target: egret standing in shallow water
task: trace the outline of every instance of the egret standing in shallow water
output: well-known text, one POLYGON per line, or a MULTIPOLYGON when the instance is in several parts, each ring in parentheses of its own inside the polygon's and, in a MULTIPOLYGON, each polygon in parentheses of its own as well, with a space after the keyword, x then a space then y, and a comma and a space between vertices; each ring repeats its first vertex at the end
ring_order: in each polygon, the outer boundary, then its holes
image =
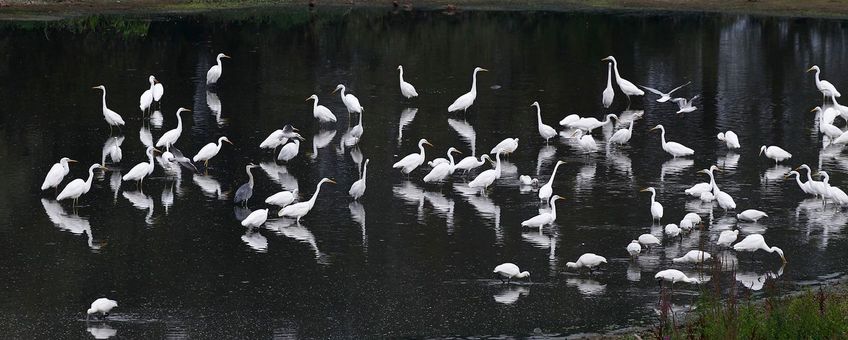
POLYGON ((288 162, 299 154, 300 139, 296 138, 291 141, 291 142, 284 145, 281 149, 277 156, 277 160, 282 160, 280 161, 288 162))
POLYGON ((209 160, 218 154, 222 147, 222 142, 226 142, 232 145, 234 145, 227 137, 223 136, 218 138, 217 144, 215 143, 208 143, 191 159, 195 162, 204 161, 204 167, 208 169, 208 164, 209 160))
POLYGON ((816 195, 814 191, 811 186, 811 182, 801 182, 800 176, 801 176, 799 172, 794 170, 793 170, 784 176, 784 180, 785 179, 795 174, 795 178, 797 183, 799 187, 804 193, 812 195, 816 195))
POLYGON ((162 135, 155 145, 155 146, 159 147, 163 147, 167 150, 170 150, 171 145, 175 144, 181 135, 183 128, 182 119, 180 114, 183 112, 191 112, 191 110, 182 107, 177 110, 176 115, 178 122, 177 127, 166 132, 162 135))
POLYGON ((501 168, 500 153, 496 153, 496 164, 494 169, 490 169, 482 172, 470 182, 468 184, 469 187, 474 188, 480 188, 483 193, 485 193, 485 190, 497 179, 501 177, 501 168))
POLYGON ((313 208, 321 187, 322 183, 330 183, 335 184, 336 182, 332 180, 327 178, 323 178, 317 185, 314 193, 312 197, 307 201, 294 204, 288 206, 279 211, 278 216, 285 217, 295 218, 299 224, 301 218, 307 214, 313 208))
POLYGON ((519 139, 517 138, 506 138, 491 149, 490 154, 499 154, 497 153, 506 154, 510 154, 514 152, 517 148, 519 139))
POLYGON ((574 269, 578 269, 584 267, 589 269, 591 275, 593 268, 598 266, 607 262, 606 258, 592 253, 586 253, 581 255, 576 262, 567 262, 566 265, 569 268, 574 269))
POLYGON ((400 64, 397 69, 399 72, 399 78, 401 94, 407 99, 419 96, 417 92, 413 85, 405 81, 403 77, 403 68, 400 64))
POLYGON ((157 149, 149 145, 146 150, 146 154, 148 157, 149 162, 142 162, 136 165, 128 172, 122 177, 123 181, 137 181, 137 186, 140 188, 144 178, 152 173, 155 167, 153 152, 162 152, 157 149))
POLYGON ((741 221, 750 222, 756 222, 760 219, 769 216, 764 212, 753 209, 749 209, 737 214, 737 220, 741 221))
POLYGON ((219 53, 216 58, 217 64, 213 66, 209 69, 207 73, 206 84, 208 85, 217 83, 218 80, 222 74, 222 63, 221 58, 231 58, 223 53, 219 53))
POLYGON ((111 136, 113 126, 119 127, 124 125, 125 123, 121 116, 117 113, 107 107, 106 102, 106 89, 104 85, 94 86, 93 89, 99 89, 103 91, 102 98, 102 113, 106 122, 110 125, 110 134, 111 136))
POLYGON ((641 246, 638 240, 632 240, 630 244, 626 247, 626 249, 628 253, 631 257, 638 257, 641 252, 642 247, 641 246))
POLYGON ((736 241, 738 236, 739 230, 726 230, 721 232, 717 241, 717 245, 721 247, 730 247, 731 244, 736 241))
POLYGON ((518 266, 512 263, 504 263, 499 265, 494 268, 493 272, 501 276, 502 283, 510 283, 511 279, 516 278, 516 279, 521 278, 530 277, 530 272, 526 271, 521 272, 518 266), (504 282, 503 278, 508 280, 504 282))
POLYGON ((608 63, 608 71, 607 84, 602 94, 602 103, 604 108, 608 108, 612 105, 614 98, 614 91, 612 87, 611 80, 613 71, 612 67, 612 63, 608 63))
POLYGON ((139 102, 139 107, 143 115, 149 108, 151 108, 154 101, 154 93, 156 86, 156 79, 153 75, 149 75, 149 80, 150 88, 144 91, 140 97, 139 102))
POLYGON ((663 215, 663 207, 660 203, 655 200, 656 195, 656 191, 653 187, 650 187, 640 190, 640 192, 651 192, 651 207, 650 209, 652 217, 652 222, 655 221, 660 222, 663 215))
POLYGON ((667 142, 665 138, 665 130, 663 125, 657 125, 653 128, 649 130, 652 131, 658 129, 661 131, 661 143, 662 149, 674 157, 673 158, 693 155, 695 151, 679 143, 673 142, 667 142))
POLYGON ((255 228, 260 226, 267 221, 268 213, 268 209, 259 209, 254 211, 248 215, 245 219, 241 221, 241 225, 245 227, 251 228, 255 228))
POLYGON ((560 160, 556 164, 548 181, 539 189, 538 196, 542 202, 550 201, 549 200, 552 194, 552 185, 554 181, 557 171, 560 165, 565 164, 565 162, 560 160))
POLYGON ((480 156, 479 162, 474 156, 468 156, 464 158, 459 162, 455 166, 455 170, 463 170, 463 174, 467 173, 467 172, 476 168, 483 165, 487 161, 491 163, 492 161, 488 154, 483 154, 485 155, 480 156))
POLYGON ((355 200, 359 200, 358 199, 363 196, 366 189, 366 180, 368 163, 370 162, 370 159, 366 159, 363 165, 362 173, 360 178, 352 184, 348 194, 355 200))
POLYGON ((689 82, 677 87, 666 93, 664 93, 659 90, 645 86, 641 86, 641 87, 651 92, 660 96, 660 98, 656 99, 656 102, 663 103, 668 101, 671 100, 671 94, 684 87, 692 83, 691 82, 690 80, 689 82))
POLYGON ((708 253, 703 251, 697 250, 691 250, 683 256, 678 258, 671 259, 673 263, 701 263, 711 259, 712 256, 708 253))
POLYGON ((357 113, 361 114, 364 108, 360 104, 359 99, 352 94, 345 94, 346 89, 344 85, 338 84, 336 88, 332 93, 340 91, 340 95, 343 102, 348 112, 348 114, 353 113, 357 113))
POLYGON ((61 183, 64 178, 69 172, 69 162, 78 162, 75 160, 70 159, 67 157, 62 157, 59 162, 54 164, 50 169, 47 174, 40 188, 42 191, 52 187, 52 188, 56 189, 58 195, 58 187, 61 183))
POLYGON ((461 96, 454 101, 448 108, 448 112, 452 112, 461 110, 467 113, 467 109, 474 103, 477 93, 477 73, 481 71, 487 72, 488 70, 477 66, 474 70, 472 78, 472 86, 469 92, 461 96))
POLYGON ((792 154, 777 146, 767 146, 763 145, 760 150, 759 155, 765 153, 766 157, 775 160, 776 164, 777 164, 784 160, 791 158, 792 154))
POLYGON ((454 147, 450 147, 447 152, 447 156, 449 159, 449 163, 442 163, 438 164, 434 167, 431 170, 423 179, 424 183, 428 183, 441 182, 453 173, 455 168, 455 162, 453 157, 453 153, 462 153, 454 147))
POLYGON ((537 121, 539 133, 542 138, 548 143, 551 138, 556 137, 557 133, 555 129, 548 125, 543 123, 541 115, 539 103, 534 101, 531 107, 535 106, 537 110, 537 121))
POLYGON ((418 145, 420 152, 418 153, 413 153, 406 156, 399 161, 393 164, 393 168, 401 169, 401 172, 408 175, 410 173, 419 166, 425 161, 425 152, 424 145, 433 146, 425 139, 420 139, 418 145))
POLYGON ((725 132, 720 132, 717 136, 717 140, 725 142, 727 148, 732 150, 740 148, 741 146, 739 142, 738 137, 733 131, 729 130, 725 132))
POLYGON ((613 134, 608 141, 609 143, 623 145, 628 143, 632 136, 632 132, 634 124, 636 120, 641 118, 641 115, 634 115, 633 119, 630 122, 628 128, 620 129, 613 134))
POLYGON ((833 84, 826 80, 820 80, 820 69, 816 64, 807 70, 806 72, 815 71, 815 84, 818 90, 822 93, 823 97, 823 102, 828 96, 833 97, 840 97, 841 95, 838 91, 833 84))
POLYGON ((673 285, 674 283, 681 282, 696 284, 698 284, 701 282, 696 278, 690 278, 680 271, 675 269, 666 269, 655 274, 655 278, 659 281, 664 281, 669 282, 673 285))
POLYGON ((278 147, 287 143, 289 139, 298 137, 302 138, 297 132, 299 130, 288 124, 281 129, 276 130, 269 135, 260 145, 260 148, 265 149, 274 149, 274 150, 278 147))
POLYGON ((281 207, 285 207, 295 201, 298 193, 298 189, 291 191, 281 191, 265 199, 265 203, 268 204, 275 205, 281 207))
POLYGON ((252 174, 251 169, 259 166, 251 163, 245 166, 245 170, 249 178, 248 182, 240 186, 237 190, 234 197, 233 201, 236 205, 240 203, 244 206, 247 206, 247 201, 251 198, 253 194, 254 178, 252 174))
POLYGON ((751 234, 741 241, 733 245, 734 250, 738 251, 751 252, 755 252, 758 250, 763 250, 770 253, 776 252, 781 258, 784 263, 787 262, 781 249, 777 247, 770 247, 766 244, 763 236, 759 234, 751 234))
POLYGON ((95 163, 96 164, 91 165, 88 171, 89 175, 87 179, 83 180, 79 178, 74 180, 67 184, 63 190, 59 193, 56 200, 59 201, 70 198, 73 199, 73 207, 75 207, 79 197, 86 193, 90 190, 93 178, 93 173, 94 169, 99 168, 105 168, 99 164, 95 163))
POLYGON ((613 68, 615 73, 616 82, 620 89, 626 96, 628 100, 628 103, 630 103, 630 96, 640 96, 644 95, 644 91, 640 90, 639 88, 629 81, 621 77, 619 71, 617 67, 617 61, 613 56, 609 56, 601 60, 604 61, 609 61, 613 64, 613 68))
POLYGON ((87 311, 87 321, 92 314, 100 313, 104 316, 107 316, 110 311, 114 308, 118 306, 117 302, 115 300, 111 300, 107 298, 99 298, 92 302, 90 307, 87 311))
POLYGON ((550 199, 550 212, 542 213, 529 219, 522 222, 521 225, 525 227, 536 227, 540 228, 540 229, 546 225, 549 225, 555 222, 556 218, 556 211, 555 202, 559 200, 564 198, 558 195, 553 195, 550 199))
POLYGON ((317 95, 313 94, 305 100, 307 101, 314 100, 313 107, 313 116, 317 119, 322 123, 336 122, 337 120, 336 116, 326 107, 318 104, 318 99, 317 95))

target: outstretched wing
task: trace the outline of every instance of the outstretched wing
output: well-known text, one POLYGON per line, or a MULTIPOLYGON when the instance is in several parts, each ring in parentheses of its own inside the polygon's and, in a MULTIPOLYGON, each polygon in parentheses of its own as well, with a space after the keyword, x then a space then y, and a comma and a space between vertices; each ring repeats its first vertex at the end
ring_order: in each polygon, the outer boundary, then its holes
POLYGON ((669 92, 668 91, 668 95, 670 95, 674 92, 692 83, 691 82, 691 81, 688 82, 675 88, 669 92))
POLYGON ((653 88, 641 85, 638 85, 641 87, 653 93, 661 96, 665 95, 665 94, 658 90, 653 88))

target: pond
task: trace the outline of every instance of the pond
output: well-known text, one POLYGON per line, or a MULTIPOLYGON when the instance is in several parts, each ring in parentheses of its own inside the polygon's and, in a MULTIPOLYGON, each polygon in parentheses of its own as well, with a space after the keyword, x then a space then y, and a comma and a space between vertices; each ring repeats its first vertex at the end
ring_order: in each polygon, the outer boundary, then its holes
MULTIPOLYGON (((842 278, 847 264, 844 211, 803 194, 784 174, 803 163, 829 172, 832 185, 845 187, 848 166, 838 146, 826 145, 811 109, 822 102, 808 68, 816 63, 838 88, 848 74, 848 37, 844 21, 717 14, 649 12, 430 11, 330 8, 265 8, 185 14, 84 17, 44 22, 0 22, 0 230, 3 297, 0 301, 0 332, 11 337, 215 337, 219 338, 540 335, 602 333, 655 323, 660 293, 654 274, 670 267, 760 296, 769 277, 784 293, 842 278), (416 149, 419 138, 428 138, 427 160, 443 156, 451 145, 466 155, 481 156, 506 137, 519 137, 519 148, 504 161, 502 175, 484 196, 476 193, 459 172, 443 185, 425 184, 426 164, 407 177, 390 165, 416 149), (157 167, 141 188, 119 179, 134 165, 147 159, 142 139, 157 138, 177 125, 174 111, 188 107, 178 147, 190 156, 222 135, 231 139, 203 174, 157 167), (572 112, 601 119, 605 113, 642 115, 627 146, 608 148, 605 142, 617 127, 609 125, 593 132, 601 150, 586 155, 569 138, 556 137, 547 144, 538 134, 534 101, 541 103, 542 120, 560 130, 558 121, 572 112), (91 190, 73 210, 70 201, 56 202, 54 190, 38 190, 46 172, 61 156, 77 159, 64 183, 87 175, 86 169, 119 143, 124 160, 96 173, 91 190), (675 95, 697 98, 697 111, 679 115, 673 102, 657 103, 652 93, 628 102, 619 91, 610 110, 601 105, 601 93, 607 84, 607 55, 615 55, 623 78, 665 90, 692 81, 675 95), (323 186, 313 211, 300 222, 273 217, 257 231, 242 227, 239 220, 252 210, 265 208, 264 198, 281 190, 298 189, 304 202, 324 176, 339 184, 323 186), (679 222, 687 211, 701 214, 706 226, 631 260, 624 248, 641 233, 662 235, 661 226, 651 223, 650 196, 639 190, 653 185, 666 211, 662 224, 679 222), (521 186, 518 177, 525 174, 546 182, 557 160, 563 160, 552 191, 563 196, 556 223, 541 230, 519 225, 543 208, 534 187, 521 186), (785 267, 774 253, 735 254, 714 245, 721 231, 736 228, 742 236, 758 232, 786 253, 785 267), (709 179, 696 171, 718 163, 717 184, 736 200, 737 210, 726 212, 685 194, 684 189, 709 179), (272 131, 290 123, 304 136, 299 155, 285 164, 258 146, 272 131), (345 145, 343 137, 359 116, 348 115, 334 88, 341 83, 362 102, 364 133, 357 148, 345 145), (737 269, 719 272, 670 261, 695 248, 738 261, 737 269), (166 88, 159 112, 143 117, 137 105, 152 73, 166 88), (473 68, 488 68, 478 75, 478 97, 468 113, 447 113, 447 106, 469 88, 473 68), (668 139, 695 148, 695 156, 673 159, 660 148, 660 134, 647 131, 659 123, 666 127, 668 139), (531 279, 507 286, 492 275, 493 267, 510 261, 531 272, 531 279), (85 309, 101 295, 119 301, 108 320, 85 323, 85 309), (245 209, 231 204, 236 188, 247 181, 245 165, 256 162, 254 195, 245 209), (127 124, 111 137, 101 112, 100 84, 107 86, 108 106, 122 115, 127 124), (592 274, 568 269, 566 263, 589 251, 609 260, 592 274), (366 195, 356 203, 346 194, 364 158, 369 160, 366 195), (318 124, 304 99, 313 94, 339 117, 336 124, 318 124), (207 88, 204 77, 220 51, 228 54, 219 84, 207 88), (758 154, 761 145, 780 145, 794 156, 779 165, 758 154), (420 97, 405 100, 398 89, 397 65, 403 65, 405 80, 415 85, 420 97), (743 148, 729 153, 715 135, 730 129, 738 134, 743 148), (770 215, 758 223, 737 223, 735 214, 746 209, 761 209, 770 215)), ((707 285, 675 285, 672 305, 684 313, 707 285)))

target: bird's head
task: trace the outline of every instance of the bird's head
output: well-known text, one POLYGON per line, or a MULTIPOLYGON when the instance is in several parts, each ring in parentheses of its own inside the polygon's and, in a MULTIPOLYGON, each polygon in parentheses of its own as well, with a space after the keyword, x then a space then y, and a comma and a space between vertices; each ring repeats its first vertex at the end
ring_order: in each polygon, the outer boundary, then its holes
POLYGON ((305 99, 305 101, 314 100, 316 100, 317 102, 318 98, 317 95, 314 94, 310 96, 305 99))
POLYGON ((337 184, 334 180, 327 178, 323 178, 321 181, 321 183, 324 183, 337 184))
POLYGON ((711 171, 715 171, 722 172, 722 170, 716 165, 712 165, 709 170, 711 171))
POLYGON ((514 276, 517 278, 525 278, 530 277, 530 272, 528 271, 524 271, 514 276))
POLYGON ((811 114, 813 112, 819 111, 820 113, 822 110, 820 106, 817 106, 810 110, 811 114))
POLYGON ((784 253, 781 248, 775 247, 771 247, 772 251, 777 253, 781 258, 784 264, 788 262, 785 257, 784 254, 784 253))
POLYGON ((600 60, 603 61, 615 61, 615 58, 613 56, 610 56, 606 57, 600 60))
POLYGON ((294 133, 294 138, 296 138, 302 141, 305 141, 305 138, 301 135, 298 133, 294 133))
POLYGON ((149 83, 153 84, 157 82, 156 78, 154 77, 156 76, 150 75, 149 78, 149 83))
POLYGON ((565 198, 559 195, 553 195, 550 200, 552 202, 556 202, 558 200, 565 199, 565 198))
POLYGON ((99 89, 105 91, 105 86, 103 85, 100 85, 92 87, 92 89, 99 89))
POLYGON ((233 142, 232 142, 226 137, 221 137, 221 141, 227 142, 228 143, 232 145, 234 145, 233 142))
POLYGON ((419 142, 419 145, 427 145, 432 147, 433 146, 429 141, 425 139, 421 139, 419 142))
POLYGON ((646 187, 648 188, 641 189, 640 192, 649 192, 654 193, 655 191, 656 190, 652 187, 646 187))
POLYGON ((484 68, 478 67, 476 67, 474 71, 475 73, 478 72, 482 71, 483 72, 488 72, 489 70, 484 68))
POLYGON ((810 69, 806 70, 806 72, 815 71, 813 70, 818 71, 820 70, 818 66, 817 65, 813 65, 813 66, 809 68, 810 69))
POLYGON ((659 124, 661 125, 657 125, 649 130, 649 131, 653 131, 658 129, 663 130, 664 130, 664 129, 663 125, 659 124))
POLYGON ((530 107, 534 107, 534 106, 538 108, 539 107, 539 103, 536 101, 534 101, 530 106, 530 107))
POLYGON ((454 147, 450 147, 448 151, 449 155, 451 153, 456 153, 461 154, 463 153, 454 147))
POLYGON ((223 53, 219 53, 217 57, 218 58, 231 58, 231 57, 223 53))
POLYGON ((402 65, 398 65, 397 70, 398 70, 402 71, 403 69, 402 65))
POLYGON ((489 162, 490 164, 494 164, 494 162, 488 154, 485 154, 481 156, 481 160, 485 160, 489 162))
POLYGON ((177 111, 177 115, 178 115, 183 112, 191 112, 192 110, 186 108, 180 107, 177 111))
POLYGON ((344 90, 345 88, 345 86, 341 84, 338 84, 337 86, 332 93, 334 94, 335 93, 339 91, 340 90, 344 90))
POLYGON ((763 151, 764 153, 767 147, 763 145, 764 146, 761 146, 760 150, 758 155, 762 155, 763 151))

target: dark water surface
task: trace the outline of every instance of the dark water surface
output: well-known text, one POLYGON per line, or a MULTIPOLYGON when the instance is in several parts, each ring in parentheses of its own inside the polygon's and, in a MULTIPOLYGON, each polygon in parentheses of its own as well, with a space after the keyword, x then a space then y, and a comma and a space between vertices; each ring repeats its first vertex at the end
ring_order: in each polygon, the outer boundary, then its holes
MULTIPOLYGON (((700 14, 464 12, 453 15, 423 11, 273 9, 143 18, 99 17, 44 23, 0 22, 0 273, 0 333, 13 337, 64 338, 93 334, 135 337, 324 337, 572 334, 607 331, 654 322, 659 293, 653 274, 669 267, 696 274, 696 267, 671 263, 671 259, 699 247, 719 255, 714 245, 720 231, 738 227, 742 236, 756 232, 784 250, 789 263, 783 268, 775 254, 739 255, 738 288, 760 290, 766 277, 775 277, 784 292, 842 277, 848 258, 843 228, 848 215, 802 194, 783 174, 803 162, 828 171, 833 185, 844 186, 848 165, 838 148, 824 147, 811 108, 822 103, 807 68, 816 63, 824 69, 823 77, 848 91, 848 31, 843 21, 700 14), (601 118, 607 54, 616 56, 625 79, 664 89, 692 80, 679 95, 701 95, 696 112, 679 116, 674 105, 636 97, 630 110, 644 110, 629 147, 603 150, 612 127, 594 132, 602 150, 586 158, 567 139, 557 139, 548 146, 538 136, 532 101, 540 101, 545 122, 553 126, 568 113, 601 118), (445 186, 423 185, 421 169, 407 179, 389 165, 415 149, 419 137, 433 142, 426 158, 442 157, 450 145, 467 154, 483 154, 505 137, 520 137, 520 145, 488 197, 475 195, 458 175, 445 186), (206 176, 157 169, 142 190, 116 179, 145 157, 139 129, 151 126, 154 140, 177 124, 173 114, 179 106, 190 108, 178 146, 189 155, 223 134, 236 143, 224 147, 206 176), (68 202, 55 203, 54 192, 37 190, 50 166, 64 155, 79 160, 64 181, 85 176, 88 165, 98 161, 109 132, 100 112, 99 83, 107 86, 109 107, 124 116, 123 161, 98 175, 75 214, 68 202), (336 179, 338 186, 325 185, 314 209, 300 224, 275 218, 255 233, 242 228, 230 198, 246 177, 243 167, 250 162, 262 163, 250 209, 264 208, 264 198, 284 188, 299 188, 305 201, 323 176, 336 179), (677 223, 687 211, 699 212, 710 228, 676 239, 630 263, 624 247, 641 233, 661 234, 659 226, 650 227, 649 197, 638 190, 654 185, 665 208, 664 223, 677 223), (707 177, 695 172, 716 162, 723 167, 717 183, 735 198, 739 211, 755 207, 771 215, 757 224, 736 224, 735 213, 714 212, 682 191, 707 177), (546 181, 557 159, 565 160, 553 190, 564 197, 556 225, 541 231, 519 227, 541 207, 535 190, 519 187, 518 174, 528 174, 546 181), (290 122, 306 137, 298 157, 286 165, 274 165, 272 154, 257 147, 268 134, 290 122), (337 95, 329 94, 341 82, 365 106, 365 132, 358 150, 340 144, 350 122, 337 95), (161 119, 142 119, 136 104, 152 73, 166 86, 161 119), (474 66, 492 70, 479 76, 479 98, 467 115, 448 115, 445 108, 468 88, 474 66), (646 130, 659 122, 668 128, 667 137, 696 149, 695 157, 673 160, 659 148, 659 135, 646 130), (510 261, 533 273, 531 282, 506 287, 491 276, 492 267, 510 261), (565 265, 587 251, 606 256, 610 262, 592 276, 568 271, 565 265), (103 295, 119 301, 108 322, 84 323, 87 304, 103 295), (318 126, 304 98, 314 93, 340 118, 337 125, 318 126), (353 204, 346 192, 358 176, 356 160, 371 159, 366 196, 353 204), (218 51, 231 55, 216 91, 208 92, 203 80, 218 51), (795 156, 779 167, 756 154, 762 144, 783 146, 795 156), (407 101, 399 95, 396 68, 401 63, 421 97, 407 101), (743 149, 729 154, 714 135, 729 128, 739 133, 743 149)), ((697 286, 679 285, 673 300, 676 310, 686 310, 700 292, 697 286)), ((611 112, 622 113, 627 104, 619 92, 611 112)), ((727 271, 719 276, 726 286, 733 279, 727 271)))

